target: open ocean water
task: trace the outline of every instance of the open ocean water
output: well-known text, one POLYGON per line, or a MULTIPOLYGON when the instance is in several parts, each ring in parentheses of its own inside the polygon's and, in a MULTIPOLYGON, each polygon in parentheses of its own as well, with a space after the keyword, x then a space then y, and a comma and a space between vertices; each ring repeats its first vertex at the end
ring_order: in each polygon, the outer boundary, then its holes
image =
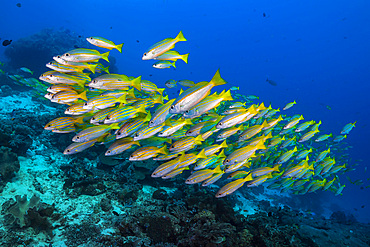
POLYGON ((315 246, 369 246, 370 199, 369 140, 370 105, 369 101, 370 83, 370 2, 365 0, 347 1, 214 1, 172 0, 142 1, 84 1, 1 1, 0 59, 2 72, 0 76, 1 124, 0 146, 4 165, 9 155, 19 160, 20 166, 7 173, 5 168, 0 169, 2 226, 0 234, 2 246, 315 246), (214 199, 214 193, 226 183, 218 181, 218 187, 183 190, 193 185, 180 185, 190 174, 189 170, 181 179, 164 181, 149 177, 158 164, 150 163, 150 167, 144 172, 140 170, 141 179, 126 159, 103 161, 98 156, 107 149, 98 145, 73 157, 62 154, 73 135, 47 133, 43 128, 52 119, 62 116, 66 106, 48 102, 32 94, 33 89, 12 80, 9 75, 20 75, 37 78, 49 69, 44 66, 56 55, 81 47, 96 49, 84 39, 91 36, 100 36, 123 45, 122 54, 115 50, 110 53, 111 72, 142 78, 153 82, 160 88, 165 88, 170 99, 178 97, 180 88, 166 89, 165 82, 170 79, 178 80, 187 79, 195 82, 210 81, 218 68, 226 84, 215 88, 211 93, 236 86, 240 88, 232 94, 255 95, 260 98, 252 102, 282 109, 288 102, 298 102, 290 109, 279 113, 288 115, 303 114, 305 121, 322 121, 319 134, 331 134, 336 137, 347 123, 357 123, 334 153, 338 164, 346 163, 347 171, 338 173, 340 185, 346 184, 342 195, 336 196, 331 191, 322 191, 301 195, 290 193, 264 193, 264 189, 242 187, 238 195, 214 199), (188 41, 175 44, 180 54, 189 53, 188 64, 178 60, 176 68, 156 69, 152 67, 153 61, 142 61, 143 53, 153 44, 166 38, 174 38, 181 30, 188 41), (272 218, 284 209, 285 204, 298 215, 286 213, 292 220, 288 223, 270 223, 297 227, 297 232, 280 232, 290 237, 288 242, 271 238, 272 233, 251 232, 249 240, 242 232, 251 216, 257 222, 262 212, 272 218), (16 217, 21 209, 9 210, 16 202, 16 196, 37 195, 37 206, 25 207, 40 215, 32 220, 26 216, 16 217), (316 220, 319 231, 327 231, 328 235, 319 237, 300 225, 309 225, 316 220), (164 219, 171 222, 171 230, 162 232, 152 227, 157 222, 159 226, 164 219), (198 226, 194 215, 209 211, 212 216, 198 226), (164 205, 181 205, 176 212, 187 211, 187 215, 177 216, 164 205), (165 196, 153 199, 152 193, 161 187, 165 196), (202 239, 197 236, 217 231, 215 236, 202 239), (77 191, 75 178, 81 184, 92 184, 77 191), (24 125, 29 129, 19 135, 21 139, 14 140, 24 125), (333 228, 343 236, 343 241, 336 239, 333 228), (264 208, 256 201, 268 201, 270 206, 264 208), (225 208, 234 208, 235 212, 220 210, 219 202, 225 208), (29 68, 34 74, 20 71, 21 67, 29 68), (119 168, 114 167, 123 161, 127 164, 119 168), (159 218, 145 215, 145 210, 159 218), (210 195, 213 199, 205 200, 205 195, 210 195), (183 191, 182 195, 175 194, 177 190, 183 191), (222 214, 229 215, 227 219, 222 219, 222 214), (204 200, 201 206, 194 202, 204 200), (123 195, 118 194, 123 190, 128 191, 123 195), (356 229, 362 230, 354 237, 356 229), (51 213, 45 213, 52 206, 51 213))

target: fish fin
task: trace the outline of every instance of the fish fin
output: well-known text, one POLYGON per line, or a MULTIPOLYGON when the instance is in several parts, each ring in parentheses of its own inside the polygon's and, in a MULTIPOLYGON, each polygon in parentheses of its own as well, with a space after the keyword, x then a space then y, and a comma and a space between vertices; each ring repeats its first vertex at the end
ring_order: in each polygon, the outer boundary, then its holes
POLYGON ((192 125, 193 124, 190 118, 188 118, 184 120, 184 124, 187 125, 192 125))
POLYGON ((150 121, 152 116, 151 115, 150 111, 148 111, 146 117, 145 116, 144 121, 146 121, 146 122, 150 121))
POLYGON ((143 112, 141 113, 146 113, 146 109, 145 105, 143 105, 139 107, 136 112, 138 113, 143 112))
POLYGON ((243 179, 244 182, 248 181, 252 181, 253 179, 252 174, 250 173, 244 178, 243 179))
POLYGON ((225 140, 221 143, 220 147, 225 148, 229 147, 228 146, 226 140, 225 140))
POLYGON ((122 49, 123 43, 122 44, 116 45, 115 49, 116 48, 120 53, 122 53, 122 49))
POLYGON ((141 91, 141 76, 140 76, 136 78, 131 81, 133 87, 140 91, 141 91))
POLYGON ((187 40, 184 36, 181 30, 178 35, 177 35, 175 39, 179 41, 187 41, 187 40))
POLYGON ((188 59, 189 53, 187 54, 181 55, 181 59, 186 63, 188 63, 188 59))
POLYGON ((266 118, 262 124, 262 128, 269 127, 271 126, 268 124, 266 118))
POLYGON ((172 139, 170 139, 166 138, 166 142, 170 144, 172 144, 172 139))
POLYGON ((88 67, 90 71, 94 74, 95 74, 96 70, 96 68, 98 64, 88 64, 88 67))
POLYGON ((226 101, 232 101, 233 99, 231 95, 231 93, 229 89, 228 91, 223 94, 223 100, 226 101))
POLYGON ((197 158, 207 158, 207 156, 205 154, 204 148, 197 156, 197 158))
POLYGON ((214 170, 213 168, 213 173, 221 173, 224 171, 222 170, 220 165, 218 165, 214 170))
POLYGON ((210 82, 211 83, 215 86, 223 85, 227 83, 224 79, 221 78, 220 74, 219 69, 218 69, 213 77, 210 82))
POLYGON ((103 69, 102 70, 106 72, 108 74, 110 74, 109 70, 110 66, 106 66, 108 67, 103 67, 103 69))
POLYGON ((217 155, 219 158, 226 158, 226 155, 224 153, 224 149, 220 150, 222 151, 217 155))
POLYGON ((127 104, 126 98, 126 94, 124 94, 118 98, 117 101, 123 104, 127 104))
POLYGON ((78 95, 78 97, 86 101, 88 101, 86 94, 86 91, 82 92, 82 93, 78 95))
POLYGON ((162 153, 163 154, 168 155, 169 151, 168 153, 167 146, 165 146, 161 147, 159 150, 158 148, 158 153, 162 153))
POLYGON ((202 135, 198 135, 194 140, 194 142, 199 142, 197 143, 204 141, 205 141, 202 137, 202 135))
POLYGON ((108 62, 109 62, 108 58, 110 51, 107 52, 102 54, 101 53, 101 58, 107 61, 108 62))

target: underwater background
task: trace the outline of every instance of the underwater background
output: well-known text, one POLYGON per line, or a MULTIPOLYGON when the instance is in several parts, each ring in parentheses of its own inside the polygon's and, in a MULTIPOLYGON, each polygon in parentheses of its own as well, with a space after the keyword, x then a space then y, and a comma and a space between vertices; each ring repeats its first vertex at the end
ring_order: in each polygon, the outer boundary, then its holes
MULTIPOLYGON (((336 226, 346 231, 359 222, 368 234, 370 218, 370 172, 367 167, 370 162, 368 153, 370 134, 368 123, 370 116, 369 94, 370 90, 370 27, 370 1, 196 1, 180 0, 136 1, 67 1, 2 1, 0 20, 1 25, 0 42, 12 39, 12 44, 0 46, 0 61, 4 64, 2 69, 9 74, 18 74, 21 67, 26 67, 35 72, 34 78, 48 70, 44 65, 52 60, 52 56, 77 47, 89 47, 85 39, 90 36, 102 36, 117 43, 124 43, 121 55, 116 51, 111 54, 111 72, 144 77, 163 89, 168 79, 187 79, 198 82, 210 80, 218 68, 227 83, 216 90, 239 86, 239 94, 259 96, 259 101, 278 109, 295 100, 297 104, 289 111, 289 115, 302 114, 308 120, 322 121, 321 133, 332 133, 335 137, 347 123, 358 122, 345 140, 348 149, 339 151, 338 155, 348 153, 351 170, 340 175, 341 183, 346 185, 341 197, 325 190, 280 200, 278 195, 273 195, 271 200, 276 206, 287 205, 299 211, 310 212, 313 221, 329 219, 333 212, 343 211, 347 217, 346 225, 336 226), (168 37, 174 37, 181 29, 188 41, 177 45, 182 53, 190 53, 188 63, 176 63, 177 68, 160 70, 153 68, 151 61, 142 61, 141 56, 153 43, 168 37)), ((79 153, 77 160, 52 155, 58 153, 62 155, 67 138, 59 140, 64 145, 58 146, 57 134, 44 134, 43 125, 61 115, 64 108, 52 103, 44 103, 46 108, 41 112, 51 112, 54 106, 57 110, 48 116, 41 114, 38 107, 28 109, 25 94, 31 95, 31 89, 13 83, 8 77, 1 76, 0 87, 7 85, 2 90, 0 111, 3 122, 12 119, 10 126, 23 125, 26 117, 40 122, 30 128, 40 128, 29 134, 28 146, 21 154, 23 160, 33 160, 34 153, 26 150, 31 147, 38 147, 54 140, 50 145, 54 150, 44 150, 36 155, 45 157, 46 163, 60 162, 62 167, 86 164, 94 165, 94 154, 79 153), (9 103, 9 97, 19 92, 25 93, 15 98, 21 102, 9 103), (24 110, 18 110, 17 104, 24 106, 24 110)), ((161 181, 147 176, 141 184, 175 189, 179 182, 161 181)), ((176 246, 198 246, 188 240, 179 244, 172 237, 165 239, 155 239, 151 244, 172 243, 176 246)), ((66 246, 78 246, 91 240, 86 236, 86 242, 73 241, 71 235, 65 237, 66 246)), ((27 233, 31 236, 55 227, 49 218, 49 222, 40 229, 27 233)), ((199 246, 228 246, 219 234, 212 244, 199 246)), ((129 246, 150 246, 149 242, 128 239, 129 246)), ((56 242, 50 232, 41 237, 43 244, 56 242)), ((171 98, 178 97, 178 88, 166 90, 171 98)), ((6 186, 16 181, 22 186, 21 178, 16 173, 6 186)), ((16 242, 25 246, 37 246, 30 236, 29 242, 16 242)), ((17 246, 3 235, 4 246, 17 246)), ((1 193, 2 202, 17 195, 1 193)), ((236 199, 220 198, 213 201, 223 200, 233 206, 236 199)), ((23 228, 7 228, 5 223, 1 231, 19 231, 23 228)), ((56 168, 50 177, 50 181, 61 176, 56 168)), ((105 246, 121 246, 125 245, 106 241, 105 246)), ((254 242, 255 246, 275 246, 267 243, 254 242)), ((101 168, 100 175, 107 172, 112 173, 111 168, 101 168)), ((125 229, 131 233, 124 236, 138 236, 137 231, 125 229)), ((117 193, 112 186, 103 190, 109 193, 117 193)), ((351 246, 367 246, 363 241, 351 246)), ((205 203, 204 211, 213 207, 205 203)), ((71 227, 69 233, 79 235, 71 227)), ((78 225, 77 221, 82 219, 77 215, 74 223, 78 225)), ((0 146, 7 146, 2 139, 0 146)), ((181 201, 185 194, 176 199, 181 201)), ((72 168, 64 168, 63 173, 72 168)), ((235 217, 245 217, 238 213, 235 217)))

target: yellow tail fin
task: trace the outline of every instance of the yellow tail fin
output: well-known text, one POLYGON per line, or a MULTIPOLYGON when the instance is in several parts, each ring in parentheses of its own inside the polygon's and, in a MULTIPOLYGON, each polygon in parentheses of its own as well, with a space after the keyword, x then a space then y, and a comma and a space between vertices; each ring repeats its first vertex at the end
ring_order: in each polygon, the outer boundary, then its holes
POLYGON ((115 46, 117 47, 115 47, 118 51, 122 53, 122 49, 123 43, 121 44, 115 46))
POLYGON ((109 62, 108 58, 110 51, 107 52, 102 54, 101 53, 101 58, 107 61, 108 62, 109 62))
POLYGON ((187 40, 184 36, 181 30, 178 35, 177 35, 175 39, 179 41, 187 41, 187 40))
POLYGON ((138 90, 141 91, 141 76, 140 76, 136 78, 131 81, 132 84, 131 85, 138 90))
POLYGON ((89 64, 88 67, 91 72, 95 74, 96 69, 97 65, 98 64, 89 64))
POLYGON ((222 85, 226 84, 227 82, 223 79, 221 78, 220 74, 219 69, 218 69, 213 77, 210 82, 211 83, 215 86, 222 85))
POLYGON ((181 59, 186 63, 188 63, 188 59, 189 53, 187 54, 181 55, 181 59))
POLYGON ((88 100, 86 95, 86 91, 82 92, 82 93, 78 95, 78 97, 86 101, 88 100))

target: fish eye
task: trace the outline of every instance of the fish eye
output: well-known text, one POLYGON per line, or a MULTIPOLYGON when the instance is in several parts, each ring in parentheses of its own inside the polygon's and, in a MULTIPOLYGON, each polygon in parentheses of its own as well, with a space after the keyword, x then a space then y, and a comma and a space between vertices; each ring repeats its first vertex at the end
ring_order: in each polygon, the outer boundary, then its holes
POLYGON ((50 123, 48 126, 47 124, 47 127, 51 127, 50 123))
POLYGON ((52 73, 51 75, 50 73, 49 77, 53 77, 52 73))
POLYGON ((92 37, 88 38, 92 40, 94 38, 92 37))
POLYGON ((60 58, 62 57, 59 55, 55 57, 60 58))
POLYGON ((151 124, 152 124, 155 122, 153 121, 148 122, 151 124))
POLYGON ((98 81, 94 80, 93 79, 92 83, 96 83, 98 81))
POLYGON ((163 132, 160 132, 159 135, 163 135, 163 132))
POLYGON ((222 125, 224 123, 220 122, 219 125, 222 125))
POLYGON ((80 139, 79 135, 78 137, 77 135, 76 139, 80 139))
POLYGON ((68 57, 68 56, 71 54, 67 53, 64 55, 68 57))
POLYGON ((228 159, 226 159, 225 162, 228 163, 231 161, 228 159))
POLYGON ((137 133, 136 132, 134 136, 137 137, 140 135, 137 133))
POLYGON ((144 56, 148 55, 146 54, 148 53, 144 53, 144 56))
POLYGON ((110 120, 110 117, 108 116, 105 118, 108 120, 110 120))
POLYGON ((193 133, 191 132, 193 131, 188 131, 189 134, 193 133))
POLYGON ((68 153, 71 151, 68 149, 65 151, 68 153))
POLYGON ((86 103, 84 103, 84 106, 88 106, 88 104, 86 103))
POLYGON ((174 105, 170 105, 172 106, 169 108, 174 109, 174 105))
POLYGON ((95 118, 93 116, 91 120, 95 120, 95 118))
POLYGON ((49 65, 52 65, 52 62, 49 62, 49 65))
POLYGON ((189 112, 189 110, 186 110, 185 113, 188 114, 189 112))
POLYGON ((112 152, 110 151, 109 149, 107 152, 108 154, 112 152))

